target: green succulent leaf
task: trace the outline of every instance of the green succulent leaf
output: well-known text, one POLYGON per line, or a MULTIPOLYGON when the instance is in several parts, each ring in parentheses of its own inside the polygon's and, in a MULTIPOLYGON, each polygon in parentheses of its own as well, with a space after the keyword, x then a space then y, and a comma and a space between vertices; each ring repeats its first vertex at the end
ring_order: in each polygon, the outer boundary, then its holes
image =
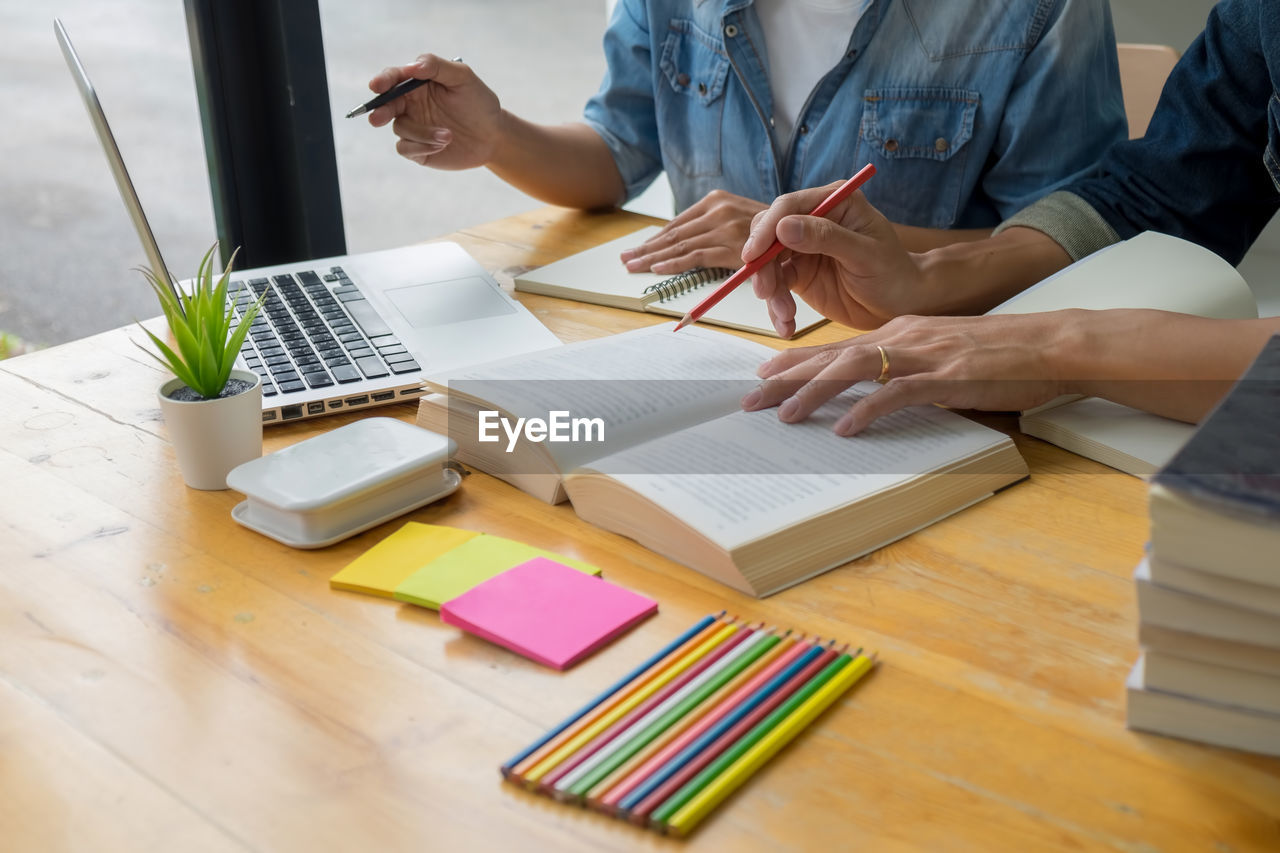
POLYGON ((156 295, 173 338, 173 347, 148 330, 143 328, 158 353, 142 348, 204 398, 215 398, 223 391, 253 319, 263 304, 265 294, 245 309, 243 319, 236 324, 234 306, 227 298, 234 252, 222 272, 215 278, 214 255, 218 247, 216 241, 201 259, 189 292, 165 282, 155 270, 139 268, 156 295))

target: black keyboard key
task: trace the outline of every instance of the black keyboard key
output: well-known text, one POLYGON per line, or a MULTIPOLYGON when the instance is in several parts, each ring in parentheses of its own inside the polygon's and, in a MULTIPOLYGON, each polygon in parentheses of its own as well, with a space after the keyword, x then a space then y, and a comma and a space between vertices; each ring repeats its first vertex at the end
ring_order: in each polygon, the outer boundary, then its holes
POLYGON ((298 273, 297 278, 305 285, 317 285, 321 284, 320 278, 314 271, 306 270, 298 273))
POLYGON ((366 335, 373 337, 390 334, 391 330, 367 300, 362 300, 347 303, 347 308, 350 312, 352 317, 366 335))
POLYGON ((276 388, 271 383, 264 382, 262 385, 262 395, 265 397, 275 396, 277 393, 276 388))
POLYGON ((378 347, 379 351, 384 357, 390 355, 398 353, 405 353, 407 351, 403 344, 397 343, 393 344, 386 344, 378 347))
POLYGON ((379 358, 371 357, 356 358, 356 364, 367 378, 378 378, 388 376, 388 371, 379 358))
POLYGON ((337 365, 331 366, 331 371, 334 378, 340 383, 346 383, 358 381, 362 378, 358 370, 352 364, 348 363, 343 365, 337 365))
POLYGON ((374 355, 374 351, 370 347, 353 346, 348 349, 351 356, 357 359, 374 355))
POLYGON ((384 358, 388 364, 396 364, 413 361, 414 357, 410 354, 406 352, 398 353, 384 354, 384 358))
POLYGON ((395 375, 416 371, 420 369, 419 364, 413 360, 391 364, 391 370, 395 375))
POLYGON ((311 388, 316 388, 332 386, 334 382, 327 373, 321 372, 313 373, 304 374, 304 378, 307 385, 311 388))
POLYGON ((294 393, 300 391, 305 390, 306 386, 300 379, 295 379, 288 381, 279 382, 280 390, 283 393, 294 393))

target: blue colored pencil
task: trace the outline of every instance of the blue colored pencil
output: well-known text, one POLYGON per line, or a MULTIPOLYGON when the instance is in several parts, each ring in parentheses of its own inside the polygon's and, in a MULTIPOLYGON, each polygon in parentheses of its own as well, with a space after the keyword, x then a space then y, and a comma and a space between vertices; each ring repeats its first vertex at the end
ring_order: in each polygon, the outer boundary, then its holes
POLYGON ((731 712, 650 776, 646 781, 627 795, 618 805, 619 811, 625 814, 697 756, 702 751, 783 685, 798 674, 811 662, 825 651, 824 647, 815 645, 741 703, 731 712))
POLYGON ((500 769, 504 777, 508 776, 511 769, 599 705, 631 681, 639 676, 725 613, 721 611, 719 615, 709 615, 705 617, 658 652, 630 672, 537 741, 503 764, 500 769))

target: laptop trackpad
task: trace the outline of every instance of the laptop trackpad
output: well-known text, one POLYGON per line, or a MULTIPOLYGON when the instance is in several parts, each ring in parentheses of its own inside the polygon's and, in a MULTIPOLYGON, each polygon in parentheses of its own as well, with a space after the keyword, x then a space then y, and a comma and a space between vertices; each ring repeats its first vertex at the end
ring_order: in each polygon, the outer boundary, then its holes
POLYGON ((468 277, 454 280, 401 287, 384 291, 385 295, 410 325, 417 329, 515 313, 516 309, 499 294, 485 280, 478 277, 468 277))

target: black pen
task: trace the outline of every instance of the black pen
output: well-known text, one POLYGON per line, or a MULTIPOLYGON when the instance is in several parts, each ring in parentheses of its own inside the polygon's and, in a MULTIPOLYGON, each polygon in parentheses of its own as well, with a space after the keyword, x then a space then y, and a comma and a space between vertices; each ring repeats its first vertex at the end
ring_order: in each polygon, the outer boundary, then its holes
POLYGON ((397 98, 410 92, 429 82, 427 79, 410 78, 400 82, 385 92, 346 113, 346 118, 351 118, 361 115, 386 104, 397 98))

